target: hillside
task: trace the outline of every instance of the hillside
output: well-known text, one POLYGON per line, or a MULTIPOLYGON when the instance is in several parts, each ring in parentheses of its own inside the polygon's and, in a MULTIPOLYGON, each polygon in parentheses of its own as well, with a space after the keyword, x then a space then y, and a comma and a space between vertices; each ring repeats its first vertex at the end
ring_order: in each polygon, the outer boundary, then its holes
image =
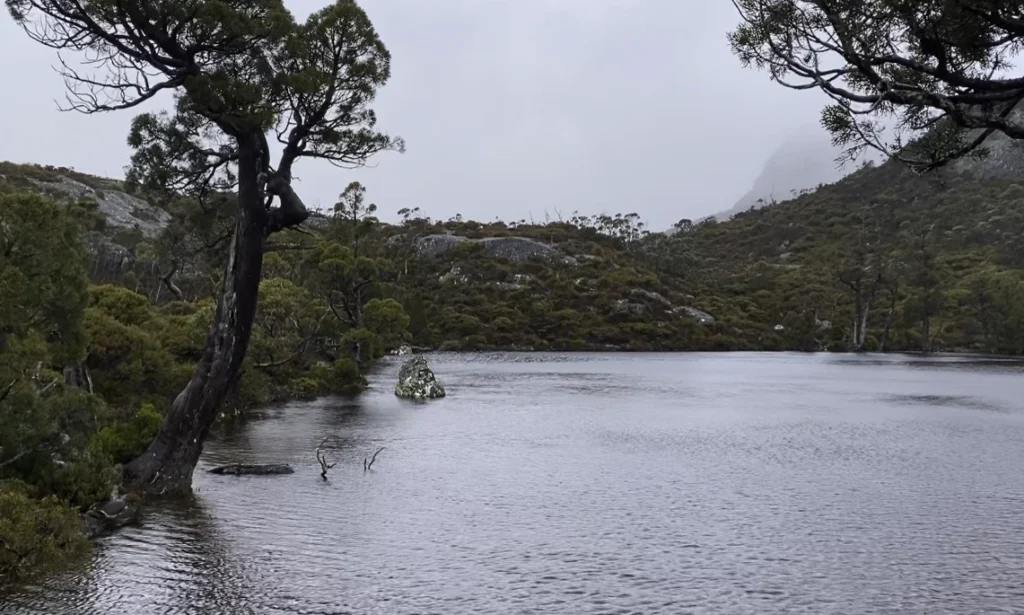
POLYGON ((815 321, 828 320, 843 327, 830 336, 830 346, 841 349, 861 345, 854 337, 854 322, 863 322, 862 344, 866 349, 913 350, 953 350, 1019 353, 1024 349, 1021 327, 1022 268, 1024 264, 1024 182, 1012 178, 1013 174, 992 169, 1002 163, 997 158, 985 163, 971 162, 934 175, 918 176, 893 163, 865 168, 836 183, 784 203, 741 214, 726 223, 709 223, 691 235, 695 251, 708 272, 703 281, 704 291, 718 299, 728 321, 743 330, 759 326, 764 333, 760 343, 767 347, 806 347, 815 321), (773 322, 785 327, 776 333, 773 322))
MULTIPOLYGON (((762 209, 742 212, 726 223, 710 220, 670 236, 642 231, 635 216, 581 218, 544 225, 434 221, 413 211, 398 225, 375 223, 359 249, 398 268, 382 272, 379 296, 397 299, 410 315, 411 341, 417 346, 449 349, 700 350, 817 349, 954 350, 1016 353, 1024 351, 1015 308, 1024 266, 1024 188, 1011 178, 1016 174, 996 156, 984 162, 967 161, 939 174, 919 177, 894 164, 867 167, 815 191, 762 209)), ((128 192, 116 181, 79 175, 69 170, 4 164, 0 190, 40 190, 66 203, 88 231, 92 281, 127 285, 159 305, 178 296, 193 302, 212 295, 219 275, 218 237, 224 227, 219 216, 201 214, 180 203, 157 206, 128 192)), ((285 277, 301 285, 303 261, 319 242, 338 235, 338 220, 315 218, 307 226, 312 233, 293 233, 267 256, 266 277, 285 277)))

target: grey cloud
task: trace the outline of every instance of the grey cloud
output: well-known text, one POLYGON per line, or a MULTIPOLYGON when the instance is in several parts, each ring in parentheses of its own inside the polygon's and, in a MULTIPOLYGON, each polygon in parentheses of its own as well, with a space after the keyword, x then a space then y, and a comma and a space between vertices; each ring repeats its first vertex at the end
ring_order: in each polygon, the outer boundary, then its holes
MULTIPOLYGON (((768 81, 766 74, 743 69, 725 44, 725 33, 736 21, 728 0, 519 0, 367 0, 363 3, 393 55, 393 78, 380 95, 376 106, 381 128, 407 139, 408 152, 379 155, 371 168, 348 171, 309 162, 297 171, 308 202, 330 207, 349 180, 362 181, 386 218, 402 207, 418 207, 436 219, 460 214, 480 220, 534 218, 572 213, 637 212, 657 228, 683 217, 700 217, 728 207, 750 187, 766 157, 791 136, 817 130, 817 112, 823 101, 817 94, 790 91, 768 81)), ((49 67, 56 62, 51 51, 35 45, 6 18, 0 21, 0 54, 7 58, 3 76, 15 94, 0 99, 4 128, 0 159, 65 165, 98 175, 120 176, 130 154, 124 141, 132 112, 87 117, 56 112, 53 100, 62 96, 63 83, 49 67)), ((323 0, 291 0, 288 5, 301 17, 323 5, 323 0)))

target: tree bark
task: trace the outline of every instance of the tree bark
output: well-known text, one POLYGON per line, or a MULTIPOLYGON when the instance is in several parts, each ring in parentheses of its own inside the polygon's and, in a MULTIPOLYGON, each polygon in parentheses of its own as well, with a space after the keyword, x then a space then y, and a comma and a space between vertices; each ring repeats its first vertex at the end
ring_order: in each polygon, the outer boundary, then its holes
POLYGON ((84 361, 76 365, 65 366, 63 369, 64 380, 67 385, 87 391, 89 393, 93 393, 93 382, 84 361))
POLYGON ((179 287, 173 282, 173 278, 176 274, 179 267, 179 263, 177 259, 173 259, 172 261, 170 270, 165 274, 161 275, 160 279, 164 285, 174 296, 176 300, 181 301, 184 299, 183 294, 179 287))
POLYGON ((856 348, 857 352, 863 352, 866 346, 867 324, 868 317, 871 305, 870 302, 865 302, 858 317, 856 348))
POLYGON ((190 381, 176 397, 155 438, 145 453, 124 467, 125 486, 143 493, 157 495, 190 492, 193 472, 203 449, 203 445, 226 395, 237 383, 249 341, 257 303, 265 241, 270 215, 265 207, 258 174, 262 148, 258 135, 239 138, 238 193, 239 213, 230 247, 225 277, 214 321, 208 333, 206 347, 190 381))

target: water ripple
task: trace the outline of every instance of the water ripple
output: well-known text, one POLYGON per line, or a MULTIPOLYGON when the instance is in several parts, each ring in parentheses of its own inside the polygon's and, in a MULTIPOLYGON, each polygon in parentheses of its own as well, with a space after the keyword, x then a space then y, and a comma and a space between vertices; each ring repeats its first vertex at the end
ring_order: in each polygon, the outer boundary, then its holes
POLYGON ((194 499, 149 510, 142 525, 103 540, 87 568, 0 596, 0 614, 221 613, 292 615, 472 613, 694 614, 1010 613, 1024 603, 1024 484, 1018 476, 1024 442, 1023 383, 1000 363, 884 357, 843 359, 805 355, 606 355, 493 353, 481 355, 442 354, 431 359, 452 395, 436 404, 407 404, 389 393, 399 362, 390 362, 375 374, 372 392, 360 398, 276 406, 208 445, 202 466, 229 461, 288 461, 297 473, 278 477, 215 477, 198 472, 194 499), (338 437, 337 466, 323 483, 311 451, 326 434, 338 437), (362 459, 386 445, 372 472, 363 472, 362 459))

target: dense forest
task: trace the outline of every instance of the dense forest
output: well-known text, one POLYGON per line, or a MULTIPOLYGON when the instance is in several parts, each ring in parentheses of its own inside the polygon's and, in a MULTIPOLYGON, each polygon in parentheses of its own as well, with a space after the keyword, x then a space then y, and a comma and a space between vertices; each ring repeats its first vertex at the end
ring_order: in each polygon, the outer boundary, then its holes
MULTIPOLYGON (((636 214, 581 216, 541 223, 433 220, 418 210, 401 210, 398 223, 383 223, 362 185, 345 186, 332 211, 316 213, 303 227, 282 232, 268 242, 256 320, 242 377, 220 415, 225 422, 250 407, 278 400, 359 393, 375 360, 402 346, 443 350, 687 351, 694 350, 958 351, 1019 354, 1024 344, 1024 187, 1014 181, 919 175, 890 164, 865 167, 845 179, 779 204, 739 214, 727 222, 681 220, 672 233, 650 233, 636 214)), ((0 576, 48 569, 86 551, 78 515, 110 497, 118 483, 118 467, 144 450, 201 354, 222 279, 233 217, 229 194, 204 202, 152 197, 133 185, 52 167, 5 163, 0 166, 0 476, 0 576)))

